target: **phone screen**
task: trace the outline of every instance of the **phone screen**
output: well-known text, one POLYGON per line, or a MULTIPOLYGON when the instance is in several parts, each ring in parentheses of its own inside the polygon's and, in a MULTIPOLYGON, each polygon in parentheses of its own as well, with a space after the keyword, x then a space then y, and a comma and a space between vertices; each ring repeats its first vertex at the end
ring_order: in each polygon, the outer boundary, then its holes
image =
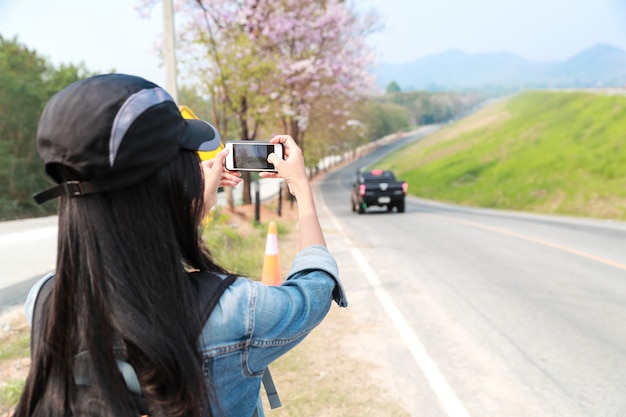
POLYGON ((232 147, 234 165, 234 169, 266 170, 274 168, 273 164, 267 163, 267 158, 274 150, 274 145, 262 144, 253 144, 237 143, 232 147))

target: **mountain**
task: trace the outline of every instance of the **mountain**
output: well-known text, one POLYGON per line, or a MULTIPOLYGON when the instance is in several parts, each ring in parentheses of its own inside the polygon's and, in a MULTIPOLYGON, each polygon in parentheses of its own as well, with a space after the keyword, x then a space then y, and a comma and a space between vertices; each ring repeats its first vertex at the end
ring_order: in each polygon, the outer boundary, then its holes
POLYGON ((590 48, 559 64, 550 69, 544 76, 545 81, 564 86, 613 87, 623 86, 626 82, 626 51, 620 49, 612 46, 600 44, 590 48))
POLYGON ((623 86, 626 82, 626 51, 609 45, 598 44, 564 61, 543 62, 527 60, 514 54, 506 52, 494 53, 467 54, 457 50, 450 50, 437 54, 428 56, 410 63, 396 64, 382 64, 375 71, 378 78, 378 85, 384 89, 391 81, 396 81, 403 90, 425 89, 431 90, 480 89, 488 88, 512 89, 538 87, 611 87, 623 86))

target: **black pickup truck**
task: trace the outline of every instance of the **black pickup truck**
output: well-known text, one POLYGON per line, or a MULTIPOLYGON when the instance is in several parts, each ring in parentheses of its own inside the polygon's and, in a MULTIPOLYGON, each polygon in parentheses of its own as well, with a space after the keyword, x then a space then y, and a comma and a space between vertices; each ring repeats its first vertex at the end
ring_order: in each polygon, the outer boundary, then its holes
POLYGON ((351 199, 352 211, 357 212, 360 214, 365 213, 366 209, 371 206, 377 206, 386 207, 389 212, 395 207, 399 213, 405 212, 405 196, 409 185, 403 181, 396 180, 394 173, 392 171, 375 169, 368 171, 358 171, 352 187, 351 199))

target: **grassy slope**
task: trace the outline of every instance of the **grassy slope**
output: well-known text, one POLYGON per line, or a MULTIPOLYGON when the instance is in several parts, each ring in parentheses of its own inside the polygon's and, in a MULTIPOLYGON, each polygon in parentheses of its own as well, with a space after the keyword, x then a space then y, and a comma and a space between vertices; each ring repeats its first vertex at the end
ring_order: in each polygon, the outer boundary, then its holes
POLYGON ((545 213, 626 220, 626 97, 597 95, 584 93, 534 92, 522 93, 494 104, 455 124, 449 126, 430 137, 381 162, 380 167, 395 169, 398 176, 409 183, 409 192, 416 196, 465 205, 545 213))

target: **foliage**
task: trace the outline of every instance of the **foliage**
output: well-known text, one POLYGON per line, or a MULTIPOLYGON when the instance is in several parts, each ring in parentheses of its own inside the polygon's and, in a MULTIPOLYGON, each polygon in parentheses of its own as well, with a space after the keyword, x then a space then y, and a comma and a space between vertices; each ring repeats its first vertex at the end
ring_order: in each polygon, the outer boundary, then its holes
POLYGON ((208 246, 212 251, 212 255, 217 263, 221 265, 231 272, 250 277, 260 277, 264 254, 267 225, 261 224, 244 232, 235 228, 228 224, 229 215, 217 208, 213 212, 213 220, 205 224, 203 236, 208 246))
POLYGON ((179 44, 197 58, 195 69, 212 76, 202 78, 219 102, 227 104, 238 117, 245 117, 245 111, 272 111, 258 120, 252 115, 253 122, 261 122, 277 116, 283 122, 285 132, 300 140, 299 132, 306 130, 311 112, 318 99, 328 97, 351 99, 362 96, 373 88, 373 80, 366 70, 372 59, 364 42, 364 36, 372 27, 371 16, 359 17, 342 1, 289 0, 281 2, 254 0, 240 2, 222 0, 209 2, 179 1, 178 16, 183 15, 182 34, 179 44))
POLYGON ((363 120, 365 135, 369 141, 397 132, 407 130, 422 125, 446 122, 463 116, 485 98, 474 94, 447 92, 443 93, 419 92, 408 92, 396 91, 376 96, 372 96, 362 103, 354 107, 353 114, 357 114, 357 120, 363 120))
POLYGON ((30 334, 27 332, 23 332, 18 334, 16 338, 9 341, 3 340, 3 344, 0 348, 0 361, 3 361, 28 356, 30 352, 30 334))
POLYGON ((402 92, 390 93, 384 96, 386 100, 404 107, 408 110, 411 120, 414 125, 423 125, 446 122, 452 119, 460 116, 469 111, 478 103, 484 100, 484 96, 474 93, 466 93, 444 92, 435 93, 423 91, 402 92))
POLYGON ((18 402, 24 387, 25 381, 12 379, 2 383, 0 386, 0 407, 11 407, 15 406, 18 402))
POLYGON ((19 379, 21 375, 20 371, 25 364, 25 359, 30 357, 30 327, 26 325, 25 318, 16 319, 4 316, 2 321, 5 328, 0 333, 0 375, 4 376, 4 380, 0 380, 0 415, 4 415, 7 410, 15 406, 18 400, 24 385, 24 381, 19 379), (11 370, 7 370, 10 366, 11 370))
MULTIPOLYGON (((277 2, 266 0, 219 0, 215 1, 179 0, 176 4, 177 40, 178 57, 187 78, 201 95, 209 97, 213 110, 212 119, 224 137, 251 140, 261 137, 265 139, 279 133, 290 134, 305 151, 305 135, 313 118, 320 120, 319 114, 324 114, 327 124, 344 125, 353 118, 348 115, 351 104, 375 89, 374 78, 367 72, 373 58, 364 40, 365 35, 373 29, 375 21, 370 15, 358 15, 342 0, 288 0, 277 2)), ((251 202, 249 182, 244 174, 244 203, 251 202)), ((159 1, 143 0, 143 8, 148 9, 159 1)))
POLYGON ((178 100, 181 105, 185 105, 192 109, 195 114, 201 119, 206 120, 212 120, 212 108, 210 99, 200 96, 194 89, 187 86, 179 87, 178 96, 178 100))
POLYGON ((0 36, 0 219, 6 220, 29 215, 42 215, 51 212, 55 207, 38 207, 32 199, 32 194, 46 187, 48 183, 43 174, 43 170, 36 149, 36 133, 39 117, 46 103, 52 95, 70 83, 87 75, 83 66, 63 65, 55 69, 43 58, 14 39, 6 39, 0 36))
POLYGON ((414 144, 399 155, 389 158, 382 163, 382 167, 394 169, 398 175, 409 183, 409 192, 417 196, 475 206, 526 211, 625 220, 626 216, 626 105, 626 97, 596 95, 587 93, 537 92, 522 93, 484 109, 463 121, 444 129, 427 139, 414 144))
POLYGON ((399 85, 396 81, 393 81, 389 83, 386 89, 386 92, 389 93, 394 93, 402 91, 399 85))
POLYGON ((368 124, 368 137, 373 138, 379 138, 389 134, 408 129, 411 125, 409 110, 401 105, 390 102, 369 100, 368 105, 368 111, 369 115, 368 124))
POLYGON ((322 109, 331 110, 334 124, 345 123, 348 107, 374 89, 374 79, 368 72, 369 65, 374 61, 363 39, 373 27, 372 16, 359 17, 342 1, 314 1, 290 0, 282 7, 275 10, 269 23, 259 20, 259 28, 268 23, 267 38, 269 42, 261 48, 263 53, 279 62, 275 94, 280 107, 284 131, 290 134, 303 146, 303 133, 307 130, 311 114, 322 109))

